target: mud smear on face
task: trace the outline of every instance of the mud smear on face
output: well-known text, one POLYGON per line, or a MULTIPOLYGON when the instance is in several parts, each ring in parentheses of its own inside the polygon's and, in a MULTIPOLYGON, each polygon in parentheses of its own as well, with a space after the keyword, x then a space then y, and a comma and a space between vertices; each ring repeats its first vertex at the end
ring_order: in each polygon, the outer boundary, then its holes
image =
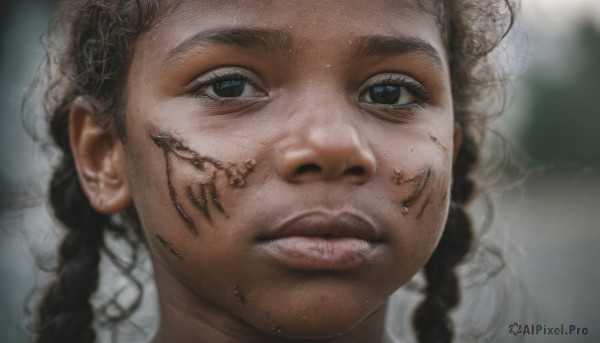
MULTIPOLYGON (((423 172, 409 178, 404 171, 395 168, 392 174, 392 181, 397 185, 402 185, 412 183, 417 184, 412 194, 402 201, 402 214, 404 215, 408 214, 410 208, 421 196, 423 192, 426 188, 432 176, 432 167, 430 166, 423 172)), ((429 202, 429 198, 419 212, 420 216, 424 211, 424 207, 428 205, 429 202)))
POLYGON ((419 221, 423 216, 423 213, 424 215, 426 209, 429 205, 431 200, 431 193, 429 193, 427 198, 424 203, 416 217, 419 221))
POLYGON ((430 139, 438 146, 442 148, 443 150, 448 151, 449 149, 447 144, 445 144, 441 143, 439 139, 430 132, 429 135, 430 139))
POLYGON ((240 189, 246 185, 246 179, 256 165, 256 161, 252 159, 236 164, 225 164, 211 157, 204 156, 188 147, 179 140, 167 133, 158 132, 150 134, 151 139, 158 147, 162 149, 165 157, 167 179, 170 199, 177 211, 194 235, 198 235, 197 226, 183 208, 179 198, 179 193, 174 186, 172 178, 173 166, 173 159, 187 164, 195 168, 199 173, 198 181, 189 183, 185 188, 187 197, 195 208, 203 215, 208 222, 212 223, 211 207, 228 218, 215 182, 219 176, 225 177, 229 186, 240 189))
POLYGON ((161 236, 157 234, 156 233, 155 237, 161 244, 164 248, 165 248, 171 253, 176 256, 179 260, 183 260, 182 256, 178 250, 177 250, 173 244, 167 241, 161 236))

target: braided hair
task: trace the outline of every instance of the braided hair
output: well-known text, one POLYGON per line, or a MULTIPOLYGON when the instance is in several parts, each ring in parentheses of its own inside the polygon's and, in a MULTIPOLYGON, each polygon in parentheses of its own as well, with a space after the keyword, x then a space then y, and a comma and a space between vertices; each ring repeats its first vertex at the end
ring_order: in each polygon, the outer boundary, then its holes
POLYGON ((460 303, 460 291, 459 282, 455 269, 470 251, 474 238, 472 224, 466 208, 474 196, 477 189, 477 183, 472 174, 476 167, 480 156, 480 144, 483 139, 486 121, 496 113, 483 113, 481 102, 494 88, 502 94, 502 78, 495 73, 497 67, 490 62, 489 57, 512 28, 515 18, 517 5, 510 0, 473 2, 451 1, 440 2, 436 9, 444 12, 441 23, 446 36, 451 76, 454 114, 457 125, 462 134, 462 143, 456 157, 453 168, 453 181, 448 216, 444 231, 438 245, 423 269, 426 283, 424 300, 418 305, 413 315, 413 324, 419 343, 437 343, 452 342, 454 335, 453 325, 448 312, 460 303))
MULTIPOLYGON (((106 248, 104 238, 107 233, 116 233, 117 237, 130 237, 125 233, 132 228, 116 222, 109 216, 99 214, 92 208, 79 183, 69 143, 69 110, 76 97, 91 95, 97 100, 97 121, 103 125, 115 124, 122 139, 126 140, 124 126, 125 84, 132 55, 132 46, 139 35, 149 29, 158 18, 172 7, 159 0, 80 0, 64 1, 57 11, 50 32, 48 53, 46 57, 47 85, 44 102, 44 110, 48 117, 51 137, 62 153, 62 159, 55 169, 50 184, 50 203, 56 217, 64 226, 66 233, 59 249, 59 261, 55 277, 48 286, 39 304, 35 329, 35 342, 94 342, 96 337, 94 327, 96 310, 90 299, 99 285, 99 264, 103 252, 114 257, 106 248), (53 45, 52 36, 57 36, 58 45, 53 45)), ((473 238, 472 226, 465 208, 476 191, 476 183, 471 174, 479 157, 479 148, 483 135, 486 116, 476 106, 490 88, 489 81, 495 81, 494 69, 487 61, 487 57, 509 30, 514 18, 515 7, 511 0, 488 0, 477 2, 461 0, 434 1, 433 9, 446 36, 456 121, 463 134, 463 142, 455 160, 449 213, 445 230, 436 249, 425 267, 426 287, 425 298, 413 315, 413 325, 419 342, 450 342, 455 334, 448 312, 459 303, 459 285, 455 269, 470 249, 473 238)), ((127 241, 135 251, 143 240, 134 208, 126 212, 138 238, 127 241)), ((136 307, 136 301, 130 311, 124 311, 113 322, 125 320, 136 307)), ((121 270, 125 273, 131 272, 130 266, 121 270)))
MULTIPOLYGON (((75 163, 70 147, 69 128, 69 109, 75 98, 81 95, 93 95, 99 102, 97 121, 104 125, 115 123, 123 139, 124 133, 120 112, 124 103, 124 80, 127 75, 131 53, 131 42, 149 26, 158 13, 158 4, 153 1, 87 1, 72 13, 72 4, 64 1, 53 22, 56 27, 66 20, 71 22, 68 33, 70 43, 61 50, 53 51, 51 45, 45 61, 48 72, 57 61, 51 53, 57 53, 60 75, 48 75, 48 88, 45 94, 45 111, 49 117, 50 135, 62 154, 62 159, 54 171, 49 188, 49 200, 55 216, 67 230, 58 252, 59 259, 55 277, 47 287, 38 307, 34 329, 37 343, 70 342, 95 342, 96 336, 94 328, 95 311, 90 299, 99 285, 99 267, 102 250, 114 257, 104 244, 105 231, 110 231, 118 237, 128 240, 127 228, 124 224, 113 221, 111 217, 97 213, 92 207, 84 193, 76 172, 75 163)), ((136 253, 142 236, 138 232, 137 241, 127 241, 136 253)), ((119 319, 125 319, 130 311, 123 311, 119 319)), ((126 268, 119 268, 126 273, 131 271, 126 268)), ((135 213, 128 212, 135 220, 135 213)), ((140 303, 134 302, 133 308, 140 303)))

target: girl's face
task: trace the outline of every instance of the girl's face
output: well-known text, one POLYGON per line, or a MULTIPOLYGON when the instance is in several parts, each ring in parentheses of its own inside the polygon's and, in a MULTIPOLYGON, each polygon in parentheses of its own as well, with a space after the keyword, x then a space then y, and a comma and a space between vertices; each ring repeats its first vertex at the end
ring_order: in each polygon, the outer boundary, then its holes
POLYGON ((387 297, 406 282, 426 263, 441 235, 447 213, 455 137, 448 66, 441 34, 435 18, 418 9, 411 1, 206 1, 185 3, 137 40, 127 85, 126 131, 127 181, 155 262, 157 282, 161 299, 162 326, 190 330, 218 327, 221 332, 236 332, 237 336, 269 334, 299 338, 318 338, 340 335, 380 314, 387 297))

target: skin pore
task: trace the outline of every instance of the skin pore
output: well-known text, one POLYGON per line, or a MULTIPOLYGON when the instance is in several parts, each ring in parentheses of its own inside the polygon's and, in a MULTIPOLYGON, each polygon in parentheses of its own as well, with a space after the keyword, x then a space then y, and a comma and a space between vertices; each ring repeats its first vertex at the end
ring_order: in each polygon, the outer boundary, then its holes
POLYGON ((447 216, 453 152, 457 149, 448 66, 437 19, 421 11, 410 1, 310 1, 219 1, 185 2, 137 40, 127 82, 126 141, 123 145, 124 177, 146 236, 153 259, 160 302, 161 323, 153 342, 283 342, 301 340, 330 342, 374 342, 382 340, 386 299, 423 267, 439 240, 447 216), (289 240, 290 231, 312 231, 289 240), (310 251, 295 250, 297 246, 311 247, 310 251))

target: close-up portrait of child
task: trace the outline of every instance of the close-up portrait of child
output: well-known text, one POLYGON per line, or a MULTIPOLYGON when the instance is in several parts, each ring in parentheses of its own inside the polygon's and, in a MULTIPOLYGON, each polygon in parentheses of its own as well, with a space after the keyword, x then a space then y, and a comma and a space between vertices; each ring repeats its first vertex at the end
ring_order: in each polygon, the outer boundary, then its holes
MULTIPOLYGON (((483 341, 463 330, 451 314, 465 301, 459 268, 480 249, 479 225, 468 209, 484 188, 476 175, 488 166, 483 158, 491 120, 503 111, 509 77, 505 67, 492 58, 514 26, 521 4, 512 0, 284 0, 81 0, 58 2, 43 40, 46 52, 33 85, 39 94, 25 96, 40 112, 36 125, 41 126, 54 153, 44 195, 51 223, 57 227, 55 241, 44 247, 52 253, 48 274, 30 295, 29 342, 101 342, 107 329, 112 342, 127 342, 117 333, 119 326, 130 325, 136 312, 150 311, 154 322, 139 343, 320 342, 366 343, 483 341), (138 294, 108 288, 116 280, 126 279, 138 294), (412 292, 417 301, 401 304, 391 300, 399 291, 412 292), (153 289, 157 306, 143 307, 144 290, 153 289), (110 261, 118 276, 107 282, 103 261, 110 261), (136 269, 144 264, 150 278, 139 278, 136 269)), ((499 301, 490 302, 475 312, 463 314, 467 321, 505 309, 499 301)), ((500 329, 508 338, 508 326, 500 329)))

